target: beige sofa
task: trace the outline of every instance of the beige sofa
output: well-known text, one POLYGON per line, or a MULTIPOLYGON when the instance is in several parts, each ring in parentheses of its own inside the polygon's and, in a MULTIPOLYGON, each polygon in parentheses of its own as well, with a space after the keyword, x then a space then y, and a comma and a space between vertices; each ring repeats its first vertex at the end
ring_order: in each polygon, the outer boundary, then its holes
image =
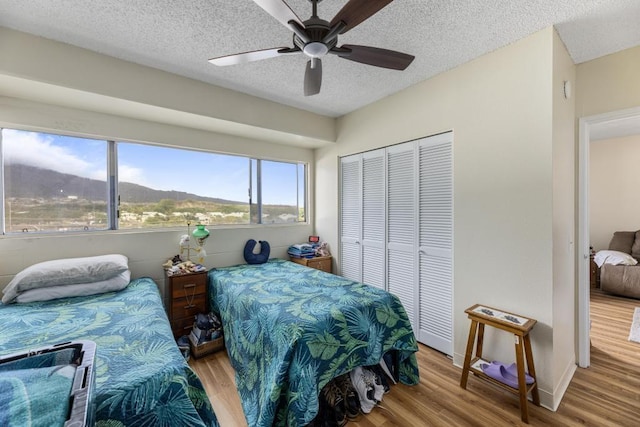
MULTIPOLYGON (((636 298, 640 298, 640 263, 636 265, 614 265, 606 263, 602 265, 600 272, 600 283, 601 289, 610 293, 627 297, 636 298)), ((609 250, 623 252, 640 261, 640 230, 638 231, 621 231, 615 232, 609 245, 609 250)))

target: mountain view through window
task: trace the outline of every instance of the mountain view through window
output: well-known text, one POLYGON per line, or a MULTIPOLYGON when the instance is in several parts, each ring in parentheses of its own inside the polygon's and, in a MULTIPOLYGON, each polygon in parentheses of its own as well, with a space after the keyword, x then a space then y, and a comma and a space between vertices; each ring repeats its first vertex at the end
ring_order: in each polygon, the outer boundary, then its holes
POLYGON ((4 204, 5 232, 55 232, 108 229, 125 229, 184 226, 188 222, 212 225, 292 223, 305 221, 305 164, 269 161, 244 157, 126 142, 115 142, 9 129, 2 129, 4 179, 4 204), (118 213, 117 224, 109 224, 109 207, 118 213), (108 154, 111 150, 118 159, 109 171, 108 154), (109 198, 109 194, 117 194, 109 187, 115 184, 117 178, 118 197, 109 198))

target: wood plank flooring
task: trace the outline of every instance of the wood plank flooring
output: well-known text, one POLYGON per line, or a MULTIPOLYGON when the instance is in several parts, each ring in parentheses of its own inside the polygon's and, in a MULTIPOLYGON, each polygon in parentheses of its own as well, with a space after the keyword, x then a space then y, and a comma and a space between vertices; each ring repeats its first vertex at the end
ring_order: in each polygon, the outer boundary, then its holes
MULTIPOLYGON (((587 369, 578 369, 556 413, 529 403, 530 426, 640 426, 640 344, 627 341, 634 308, 640 305, 640 301, 607 295, 593 288, 591 299, 591 356, 592 366, 587 369)), ((385 395, 382 404, 367 415, 361 415, 356 421, 348 423, 346 427, 437 426, 527 426, 521 422, 517 396, 496 388, 471 376, 466 391, 459 387, 461 369, 453 365, 451 359, 421 344, 418 356, 421 382, 416 386, 395 385, 389 394, 385 395)), ((191 362, 192 366, 203 382, 222 427, 242 427, 247 426, 235 386, 233 369, 230 364, 226 352, 222 351, 191 362)))

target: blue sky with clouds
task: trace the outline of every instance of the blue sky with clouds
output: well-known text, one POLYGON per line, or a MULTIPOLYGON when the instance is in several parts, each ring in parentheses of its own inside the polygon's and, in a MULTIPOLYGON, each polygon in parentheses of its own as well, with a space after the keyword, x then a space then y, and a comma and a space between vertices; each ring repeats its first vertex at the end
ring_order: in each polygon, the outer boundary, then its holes
MULTIPOLYGON (((248 201, 250 158, 131 143, 118 143, 118 168, 119 180, 143 185, 154 189, 183 191, 199 195, 239 201, 248 201)), ((24 164, 95 179, 106 180, 106 141, 5 129, 1 132, 5 162, 24 164)), ((263 204, 296 204, 296 170, 303 170, 294 164, 263 161, 263 204)))

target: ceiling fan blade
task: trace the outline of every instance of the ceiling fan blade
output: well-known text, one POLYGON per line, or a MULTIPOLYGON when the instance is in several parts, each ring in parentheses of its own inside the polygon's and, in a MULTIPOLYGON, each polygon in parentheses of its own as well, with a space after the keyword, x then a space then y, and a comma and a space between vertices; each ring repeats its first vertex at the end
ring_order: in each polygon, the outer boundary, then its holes
POLYGON ((331 22, 330 25, 332 27, 342 21, 347 25, 342 29, 341 34, 346 32, 358 25, 376 13, 383 8, 393 0, 350 0, 338 13, 331 22))
POLYGON ((256 4, 262 8, 268 13, 288 28, 290 28, 289 21, 293 21, 300 25, 304 29, 304 25, 300 19, 287 4, 282 0, 253 0, 256 4))
POLYGON ((304 95, 307 96, 318 94, 320 91, 322 80, 322 64, 320 59, 316 58, 313 58, 307 62, 304 80, 304 95))
POLYGON ((361 63, 374 66, 398 70, 404 70, 409 66, 415 57, 411 55, 396 51, 372 47, 356 45, 343 45, 340 49, 349 49, 350 53, 338 51, 335 53, 342 58, 361 63))
POLYGON ((286 55, 300 53, 301 51, 296 48, 292 49, 287 47, 281 47, 247 52, 223 56, 210 59, 208 61, 213 64, 219 66, 224 66, 240 64, 286 55))

